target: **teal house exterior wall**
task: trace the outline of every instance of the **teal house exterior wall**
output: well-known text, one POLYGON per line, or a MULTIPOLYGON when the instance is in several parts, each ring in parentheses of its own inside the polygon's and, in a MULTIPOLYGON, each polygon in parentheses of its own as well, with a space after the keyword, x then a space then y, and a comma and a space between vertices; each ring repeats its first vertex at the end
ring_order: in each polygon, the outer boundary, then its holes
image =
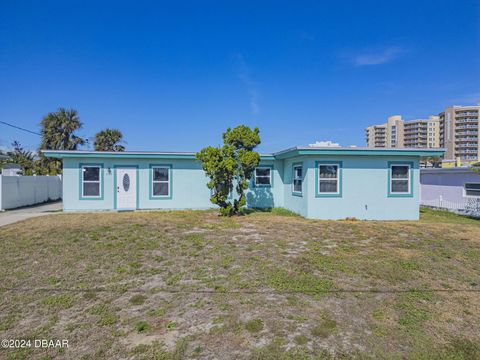
POLYGON ((283 194, 281 190, 282 179, 281 174, 283 170, 283 161, 266 161, 264 160, 260 162, 259 167, 269 167, 272 172, 272 178, 271 185, 267 186, 259 185, 255 185, 254 179, 252 178, 249 183, 249 187, 246 193, 247 206, 253 208, 264 208, 283 207, 283 194))
POLYGON ((305 181, 307 175, 303 157, 293 157, 282 160, 284 161, 284 172, 283 176, 284 180, 283 185, 284 202, 283 207, 295 212, 305 217, 308 217, 308 196, 309 192, 308 187, 308 181, 305 181), (303 176, 302 193, 293 193, 293 168, 294 164, 303 166, 303 176))
MULTIPOLYGON (((426 150, 406 151, 396 150, 380 152, 344 149, 335 150, 294 148, 275 154, 262 156, 260 166, 271 168, 271 183, 267 185, 256 185, 253 178, 246 193, 247 206, 253 208, 284 207, 307 218, 318 219, 343 219, 348 217, 369 220, 417 220, 419 216, 419 164, 420 156, 430 156, 443 153, 426 150), (333 194, 319 193, 319 164, 325 165, 334 164, 338 165, 338 192, 333 194), (394 194, 391 190, 391 164, 405 164, 409 166, 409 192, 404 194, 394 194), (302 165, 301 192, 293 190, 294 166, 302 165)), ((210 201, 210 191, 207 187, 208 178, 193 154, 171 153, 109 153, 73 151, 46 151, 44 155, 63 159, 63 202, 65 211, 83 211, 116 210, 116 172, 118 168, 127 167, 135 170, 136 178, 137 203, 135 209, 143 210, 166 209, 207 209, 216 207, 210 201), (82 168, 85 164, 101 166, 101 195, 94 199, 82 197, 82 168), (170 168, 170 196, 159 198, 152 197, 152 168, 155 164, 170 168)))
MULTIPOLYGON (((63 202, 65 211, 75 211, 116 210, 115 201, 116 186, 115 181, 115 172, 116 168, 125 166, 137 168, 138 189, 137 198, 137 209, 206 209, 216 207, 210 201, 210 191, 207 187, 208 179, 198 161, 191 159, 126 159, 104 158, 97 159, 81 158, 65 158, 63 162, 63 189, 64 195, 63 202), (81 168, 88 165, 101 165, 101 198, 89 199, 81 196, 81 168), (167 198, 151 198, 151 165, 166 165, 171 167, 171 195, 167 198)), ((249 188, 246 192, 248 207, 264 208, 279 207, 283 205, 281 189, 282 180, 279 171, 283 162, 267 161, 262 161, 259 166, 270 166, 272 170, 272 185, 267 187, 256 187, 252 179, 249 184, 249 188)))
POLYGON ((153 160, 145 159, 121 159, 109 158, 93 161, 86 158, 79 159, 65 159, 63 172, 64 210, 69 211, 81 210, 85 211, 92 210, 115 210, 115 194, 116 186, 114 182, 114 174, 115 168, 123 166, 138 166, 138 193, 137 197, 138 209, 207 209, 215 206, 209 201, 210 191, 206 185, 208 180, 199 163, 193 160, 157 159, 153 160), (102 172, 103 182, 103 195, 98 199, 82 199, 79 195, 81 187, 80 175, 81 165, 96 164, 103 164, 102 172), (151 199, 150 193, 151 165, 171 165, 171 196, 164 198, 151 199))
POLYGON ((387 159, 382 157, 349 156, 337 157, 324 158, 318 157, 309 157, 304 160, 308 165, 308 177, 309 197, 307 204, 307 217, 311 218, 332 219, 340 219, 348 217, 366 220, 418 220, 420 203, 419 194, 419 158, 408 157, 404 158, 391 157, 387 159), (315 163, 324 161, 341 162, 341 194, 337 196, 327 196, 321 197, 316 196, 315 189, 317 179, 315 163), (388 190, 389 186, 389 162, 397 160, 399 164, 411 164, 412 188, 412 196, 399 197, 389 196, 388 190))

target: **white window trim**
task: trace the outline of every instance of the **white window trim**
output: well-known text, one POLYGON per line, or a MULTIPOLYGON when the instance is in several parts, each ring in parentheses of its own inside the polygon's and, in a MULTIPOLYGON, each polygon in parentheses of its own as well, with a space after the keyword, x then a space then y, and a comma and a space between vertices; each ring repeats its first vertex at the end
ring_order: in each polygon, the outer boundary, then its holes
POLYGON ((410 194, 411 192, 411 165, 409 164, 395 163, 397 164, 391 164, 390 167, 390 194, 401 194, 399 195, 406 194, 410 194), (408 169, 407 178, 398 178, 394 179, 393 176, 393 167, 397 167, 395 166, 404 166, 408 167, 408 169), (407 180, 408 182, 408 191, 404 192, 393 191, 393 182, 396 181, 404 181, 407 180))
POLYGON ((299 165, 301 164, 297 165, 295 165, 293 166, 293 170, 292 189, 292 193, 301 194, 302 194, 303 190, 303 165, 299 165), (301 186, 302 190, 300 191, 295 190, 295 186, 294 181, 296 180, 300 180, 301 182, 301 186), (296 177, 296 173, 295 169, 297 168, 301 168, 302 170, 302 177, 298 178, 296 177))
POLYGON ((170 185, 171 171, 170 173, 171 168, 167 166, 152 166, 152 170, 151 174, 152 178, 151 184, 152 188, 151 191, 152 197, 156 198, 160 198, 169 197, 170 195, 170 185), (167 185, 168 193, 165 195, 155 195, 154 192, 154 184, 156 184, 157 183, 166 183, 167 185), (154 180, 155 169, 167 169, 168 179, 166 180, 154 180))
POLYGON ((272 186, 272 169, 271 167, 263 166, 258 166, 260 167, 256 167, 254 173, 254 178, 255 186, 272 186), (268 177, 269 179, 269 183, 267 184, 261 184, 257 183, 257 172, 256 174, 257 169, 265 169, 269 170, 269 176, 258 176, 258 178, 264 178, 268 177))
POLYGON ((82 165, 82 178, 81 176, 82 181, 81 185, 82 193, 82 198, 101 198, 102 194, 101 184, 102 178, 102 173, 101 175, 102 167, 98 165, 82 165), (84 184, 87 183, 98 183, 99 189, 99 195, 85 195, 84 192, 84 184), (99 170, 99 180, 86 180, 84 179, 84 175, 86 171, 85 168, 98 168, 99 170))
POLYGON ((318 193, 321 194, 340 194, 340 177, 339 179, 340 164, 338 163, 319 163, 317 168, 318 174, 318 193), (336 178, 321 178, 320 175, 320 166, 336 166, 337 168, 336 174, 337 174, 336 178), (336 180, 337 184, 337 191, 335 192, 324 192, 320 191, 320 184, 322 180, 325 181, 329 181, 336 180))
POLYGON ((463 196, 467 198, 476 198, 474 199, 480 198, 480 189, 479 191, 478 189, 479 195, 467 195, 466 190, 467 192, 466 185, 467 184, 480 184, 479 182, 465 182, 463 188, 463 196))

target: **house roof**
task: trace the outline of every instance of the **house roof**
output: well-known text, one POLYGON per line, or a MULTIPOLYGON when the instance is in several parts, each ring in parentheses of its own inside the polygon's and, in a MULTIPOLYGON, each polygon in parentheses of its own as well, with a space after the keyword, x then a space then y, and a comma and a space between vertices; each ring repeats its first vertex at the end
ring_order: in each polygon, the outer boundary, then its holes
MULTIPOLYGON (((304 155, 356 155, 395 156, 440 156, 444 154, 444 149, 396 148, 371 148, 349 147, 293 147, 278 152, 260 155, 262 160, 272 160, 304 155)), ((195 152, 168 152, 146 151, 105 152, 77 150, 41 150, 46 157, 61 158, 81 158, 85 157, 92 158, 106 158, 110 157, 121 158, 139 158, 152 159, 156 158, 171 159, 195 159, 195 152)))
POLYGON ((21 166, 19 164, 13 163, 7 163, 2 166, 3 169, 21 169, 21 166))

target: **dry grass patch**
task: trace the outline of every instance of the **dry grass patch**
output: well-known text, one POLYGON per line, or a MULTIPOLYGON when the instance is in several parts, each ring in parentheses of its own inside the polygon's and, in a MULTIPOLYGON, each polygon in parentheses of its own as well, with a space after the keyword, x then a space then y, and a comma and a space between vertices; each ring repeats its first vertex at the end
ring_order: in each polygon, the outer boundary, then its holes
POLYGON ((62 214, 35 219, 1 228, 0 237, 0 338, 27 338, 70 339, 70 348, 66 350, 2 350, 1 358, 159 358, 236 358, 281 359, 343 357, 364 357, 471 358, 480 357, 479 335, 480 309, 480 221, 424 209, 421 222, 314 221, 301 218, 284 210, 268 212, 251 212, 241 217, 223 218, 211 211, 62 214))

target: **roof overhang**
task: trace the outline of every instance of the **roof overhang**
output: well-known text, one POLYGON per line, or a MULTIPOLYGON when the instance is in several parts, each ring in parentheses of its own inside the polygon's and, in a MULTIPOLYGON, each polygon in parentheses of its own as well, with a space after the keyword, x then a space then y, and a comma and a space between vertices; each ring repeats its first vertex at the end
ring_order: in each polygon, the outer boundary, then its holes
MULTIPOLYGON (((445 149, 431 149, 409 148, 399 149, 381 148, 349 148, 331 147, 325 148, 303 147, 295 147, 271 154, 261 154, 261 161, 270 161, 298 156, 310 155, 361 156, 410 156, 425 157, 430 156, 434 157, 444 155, 445 149)), ((63 159, 66 158, 105 158, 128 159, 132 158, 143 159, 187 159, 192 160, 196 159, 194 152, 156 152, 136 151, 114 152, 88 151, 77 150, 73 151, 61 150, 41 150, 46 157, 63 159)))
POLYGON ((440 148, 436 149, 408 148, 394 148, 396 149, 388 148, 357 148, 353 147, 349 148, 334 147, 324 148, 302 147, 295 147, 278 152, 273 154, 277 160, 295 156, 310 155, 338 155, 361 156, 410 156, 425 157, 430 156, 435 157, 444 155, 445 149, 440 148))
POLYGON ((124 159, 129 158, 143 158, 148 159, 165 158, 188 159, 195 159, 195 153, 183 152, 151 152, 135 151, 115 152, 93 151, 69 150, 42 150, 42 152, 46 157, 57 158, 118 158, 124 159))
MULTIPOLYGON (((135 158, 138 159, 179 159, 196 160, 196 153, 192 152, 156 152, 136 151, 114 152, 92 151, 84 151, 78 150, 74 151, 60 150, 42 150, 42 152, 46 157, 63 159, 66 158, 104 158, 127 159, 135 158)), ((274 160, 273 154, 261 154, 261 161, 274 160)))

